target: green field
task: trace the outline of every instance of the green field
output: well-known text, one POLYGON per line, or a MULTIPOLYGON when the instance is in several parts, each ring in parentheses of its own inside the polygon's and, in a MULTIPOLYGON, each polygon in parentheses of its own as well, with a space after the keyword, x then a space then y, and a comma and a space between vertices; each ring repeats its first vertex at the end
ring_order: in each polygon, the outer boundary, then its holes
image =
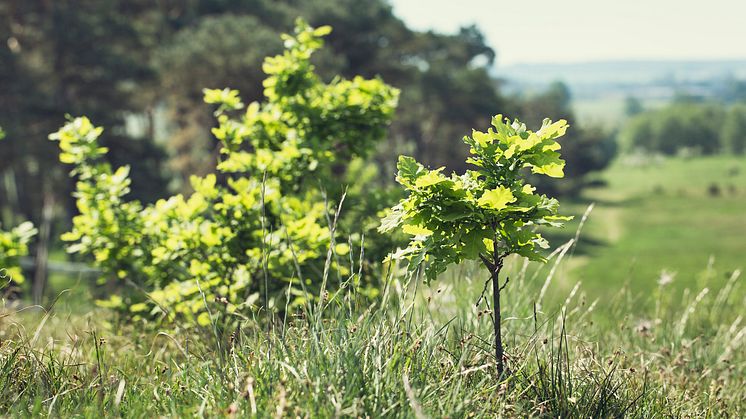
MULTIPOLYGON (((579 280, 593 297, 607 297, 624 285, 629 285, 633 291, 643 295, 655 289, 663 271, 674 275, 670 287, 680 290, 722 285, 736 269, 746 269, 746 159, 720 156, 689 159, 674 158, 632 163, 630 159, 621 159, 602 175, 608 186, 587 191, 582 202, 565 206, 565 210, 580 215, 591 202, 595 205, 581 233, 577 251, 558 286, 560 290, 567 291, 579 280)), ((568 230, 578 225, 577 219, 568 230)))

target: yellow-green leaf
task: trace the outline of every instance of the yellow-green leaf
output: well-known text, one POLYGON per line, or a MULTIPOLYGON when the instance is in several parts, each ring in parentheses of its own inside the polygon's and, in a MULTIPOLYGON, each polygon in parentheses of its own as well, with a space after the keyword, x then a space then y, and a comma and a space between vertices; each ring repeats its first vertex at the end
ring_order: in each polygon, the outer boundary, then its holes
POLYGON ((516 198, 509 189, 501 186, 495 189, 486 191, 479 199, 477 203, 480 207, 498 210, 505 208, 508 204, 516 201, 516 198))
POLYGON ((199 314, 197 318, 197 322, 199 325, 204 327, 210 325, 211 323, 209 315, 207 312, 203 312, 199 314))
POLYGON ((100 307, 107 308, 119 308, 123 306, 123 301, 121 297, 117 295, 112 295, 106 300, 96 300, 96 305, 100 307))
POLYGON ((560 178, 564 177, 564 171, 563 173, 564 164, 551 163, 541 166, 534 166, 532 170, 533 173, 542 174, 555 178, 560 178))
POLYGON ((516 143, 514 143, 510 145, 504 153, 505 158, 509 159, 512 158, 517 150, 518 146, 516 143))
POLYGON ((321 26, 315 29, 314 28, 313 34, 314 36, 321 37, 330 34, 332 31, 332 27, 327 25, 323 26, 321 26))
POLYGON ((137 304, 132 304, 130 307, 130 311, 134 313, 146 311, 148 309, 148 305, 145 303, 135 303, 137 304))
POLYGON ((569 126, 566 120, 561 119, 556 122, 548 124, 549 120, 545 120, 545 123, 542 127, 537 133, 540 137, 546 139, 552 139, 565 135, 566 131, 569 126))
POLYGON ((431 171, 424 175, 419 177, 415 182, 415 187, 420 188, 431 186, 437 184, 446 180, 446 179, 440 172, 445 168, 439 168, 439 169, 431 171))
POLYGON ((541 139, 538 135, 534 133, 530 133, 527 139, 523 139, 519 138, 517 142, 519 151, 524 151, 532 148, 538 144, 541 143, 541 139))
POLYGON ((433 234, 433 231, 430 230, 423 226, 417 225, 405 224, 402 229, 404 233, 417 236, 428 236, 433 234))
POLYGON ((481 147, 485 147, 493 142, 493 136, 488 133, 481 132, 474 129, 472 133, 472 137, 481 147))

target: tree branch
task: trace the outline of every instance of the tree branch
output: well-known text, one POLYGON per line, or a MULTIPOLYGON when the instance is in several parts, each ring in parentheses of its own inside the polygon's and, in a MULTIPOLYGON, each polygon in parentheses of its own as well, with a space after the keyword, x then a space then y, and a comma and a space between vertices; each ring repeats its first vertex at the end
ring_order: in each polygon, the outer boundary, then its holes
POLYGON ((506 277, 505 281, 502 286, 500 286, 499 290, 502 291, 507 285, 509 281, 509 277, 506 277))
POLYGON ((487 292, 487 288, 491 280, 492 280, 491 277, 485 281, 484 286, 479 298, 476 303, 475 306, 478 307, 482 300, 485 299, 486 302, 485 296, 486 292, 487 292))
POLYGON ((483 263, 488 269, 491 273, 492 272, 495 270, 495 264, 487 258, 487 257, 480 253, 479 256, 483 263))

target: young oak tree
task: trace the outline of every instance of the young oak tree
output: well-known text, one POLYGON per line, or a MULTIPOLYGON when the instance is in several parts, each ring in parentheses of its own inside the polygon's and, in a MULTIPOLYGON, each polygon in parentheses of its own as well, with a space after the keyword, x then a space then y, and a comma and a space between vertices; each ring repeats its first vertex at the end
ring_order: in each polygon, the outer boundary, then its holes
POLYGON ((563 119, 555 122, 545 119, 541 128, 535 132, 527 130, 525 125, 516 120, 512 122, 498 114, 492 120, 493 127, 486 132, 474 131, 471 137, 464 137, 464 141, 470 146, 470 155, 466 162, 476 166, 476 170, 468 170, 462 175, 452 174, 448 177, 442 173, 444 168, 429 170, 410 157, 400 156, 398 163, 398 174, 396 180, 408 191, 408 196, 400 201, 383 220, 379 230, 385 232, 401 227, 404 232, 413 236, 407 248, 390 255, 390 259, 405 259, 409 261, 409 270, 414 271, 424 264, 426 281, 433 280, 449 266, 467 260, 479 260, 489 272, 493 287, 495 350, 498 377, 503 376, 504 366, 501 333, 500 293, 507 284, 508 278, 501 286, 498 281, 506 256, 517 254, 535 261, 546 262, 538 248, 548 248, 548 243, 536 230, 537 225, 559 226, 572 217, 558 216, 559 201, 534 193, 535 188, 525 181, 526 168, 537 174, 542 174, 555 178, 563 177, 564 160, 560 159, 558 138, 565 134, 569 124, 563 119))

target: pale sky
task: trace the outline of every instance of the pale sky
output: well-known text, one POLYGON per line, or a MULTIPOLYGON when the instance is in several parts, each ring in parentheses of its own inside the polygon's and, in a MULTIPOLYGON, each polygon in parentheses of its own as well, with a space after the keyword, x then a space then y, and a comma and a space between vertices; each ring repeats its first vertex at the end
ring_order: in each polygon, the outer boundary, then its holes
POLYGON ((498 55, 498 66, 520 63, 580 62, 584 61, 630 59, 684 59, 688 60, 715 59, 746 59, 746 0, 477 0, 390 0, 396 14, 415 29, 433 29, 453 33, 459 26, 476 23, 498 55))

